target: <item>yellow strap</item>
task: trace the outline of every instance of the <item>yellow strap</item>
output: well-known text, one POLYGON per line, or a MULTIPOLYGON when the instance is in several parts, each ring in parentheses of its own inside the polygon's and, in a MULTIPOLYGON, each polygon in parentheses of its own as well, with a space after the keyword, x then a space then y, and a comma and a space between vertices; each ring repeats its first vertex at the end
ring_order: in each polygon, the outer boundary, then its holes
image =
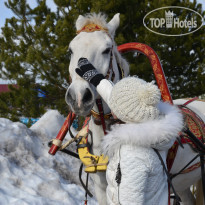
POLYGON ((76 136, 76 137, 73 138, 68 141, 60 147, 60 150, 64 149, 70 145, 72 143, 81 137, 86 137, 88 133, 87 134, 88 125, 87 125, 82 129, 80 130, 76 136))
MULTIPOLYGON (((103 155, 99 156, 94 155, 90 153, 89 152, 88 147, 80 147, 82 148, 78 148, 79 157, 82 162, 85 166, 85 172, 90 173, 94 173, 98 171, 106 171, 108 161, 108 157, 104 157, 103 155)), ((79 143, 79 145, 88 143, 87 142, 86 137, 84 136, 79 143)))
MULTIPOLYGON (((81 147, 83 148, 78 148, 79 157, 85 166, 85 171, 91 173, 93 173, 97 171, 106 171, 107 166, 108 162, 108 157, 104 157, 103 155, 99 156, 94 155, 89 153, 87 147, 81 147)), ((81 142, 80 140, 79 144, 86 144, 86 138, 88 134, 87 129, 88 131, 88 125, 86 126, 80 130, 76 136, 68 141, 64 144, 62 146, 62 141, 57 139, 53 139, 52 142, 54 144, 58 146, 60 150, 64 149, 68 146, 73 142, 82 137, 81 142)))
POLYGON ((107 165, 109 163, 100 163, 96 164, 91 164, 86 166, 86 168, 94 166, 94 167, 107 165))

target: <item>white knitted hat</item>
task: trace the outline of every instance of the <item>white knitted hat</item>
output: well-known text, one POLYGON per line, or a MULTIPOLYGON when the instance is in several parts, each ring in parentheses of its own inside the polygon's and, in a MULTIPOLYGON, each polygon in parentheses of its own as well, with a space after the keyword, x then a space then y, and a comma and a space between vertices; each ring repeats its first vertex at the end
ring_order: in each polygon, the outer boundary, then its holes
POLYGON ((157 107, 157 105, 160 101, 161 95, 160 91, 157 86, 152 83, 154 82, 148 83, 143 80, 136 77, 128 77, 121 80, 115 85, 114 86, 109 100, 109 104, 112 111, 119 119, 125 122, 141 122, 149 120, 151 120, 159 118, 159 111, 157 107))

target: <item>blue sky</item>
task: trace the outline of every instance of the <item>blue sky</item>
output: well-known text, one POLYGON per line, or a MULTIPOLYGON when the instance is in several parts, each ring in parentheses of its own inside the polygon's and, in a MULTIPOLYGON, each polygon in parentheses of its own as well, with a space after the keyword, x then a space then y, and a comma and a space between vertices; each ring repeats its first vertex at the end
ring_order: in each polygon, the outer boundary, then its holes
MULTIPOLYGON (((0 0, 0 28, 4 26, 6 18, 9 18, 14 15, 12 11, 6 7, 4 3, 7 0, 0 0)), ((53 1, 54 0, 47 0, 47 5, 53 10, 55 10, 55 5, 53 1)), ((36 0, 28 0, 29 4, 31 7, 35 7, 37 5, 36 0)))
MULTIPOLYGON (((9 18, 14 15, 13 14, 4 4, 5 0, 0 0, 0 28, 4 26, 5 20, 7 18, 9 18)), ((54 9, 55 8, 55 4, 54 4, 53 0, 47 0, 47 4, 49 5, 51 9, 54 9)), ((36 4, 36 0, 30 0, 28 1, 31 7, 35 6, 36 4)), ((205 0, 197 0, 197 2, 202 4, 203 6, 204 11, 205 9, 205 0)))
MULTIPOLYGON (((12 11, 6 7, 4 3, 6 1, 4 0, 0 0, 0 36, 1 34, 1 27, 3 27, 5 23, 6 18, 9 18, 13 16, 14 15, 12 11)), ((55 10, 56 7, 53 1, 54 0, 47 0, 47 5, 52 9, 50 10, 55 10)), ((28 0, 29 3, 31 7, 35 7, 37 5, 36 0, 28 0)), ((3 84, 12 83, 12 82, 8 80, 4 80, 0 79, 0 84, 3 84)))
MULTIPOLYGON (((14 15, 13 14, 4 4, 5 0, 0 0, 0 28, 2 27, 4 26, 6 18, 9 18, 14 15)), ((54 0, 47 0, 47 5, 53 10, 55 10, 55 5, 53 1, 54 0)), ((28 0, 29 3, 31 7, 35 7, 37 5, 36 0, 28 0)), ((203 6, 204 11, 205 9, 205 0, 197 0, 197 2, 202 4, 203 6)), ((0 79, 0 84, 5 83, 9 83, 9 81, 4 81, 0 79)), ((0 33, 1 33, 1 29, 0 29, 0 33)))

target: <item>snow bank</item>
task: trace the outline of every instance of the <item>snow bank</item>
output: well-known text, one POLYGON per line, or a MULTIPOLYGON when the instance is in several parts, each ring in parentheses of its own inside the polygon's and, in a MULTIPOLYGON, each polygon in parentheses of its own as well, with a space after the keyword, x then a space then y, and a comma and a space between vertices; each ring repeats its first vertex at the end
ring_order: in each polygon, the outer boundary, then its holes
POLYGON ((49 110, 33 125, 32 125, 30 129, 38 134, 43 135, 47 137, 55 138, 59 130, 63 124, 65 120, 65 118, 56 110, 49 110))
MULTIPOLYGON (((48 141, 55 137, 64 121, 64 117, 60 115, 57 111, 50 110, 35 124, 30 129, 21 123, 15 123, 7 119, 0 118, 0 178, 1 181, 0 186, 0 205, 14 204, 18 205, 77 205, 83 204, 85 191, 81 188, 78 176, 78 172, 80 164, 79 160, 59 152, 54 156, 49 155, 48 152, 49 148, 47 146, 48 141)), ((89 199, 88 205, 93 205, 98 203, 93 199, 89 199)))

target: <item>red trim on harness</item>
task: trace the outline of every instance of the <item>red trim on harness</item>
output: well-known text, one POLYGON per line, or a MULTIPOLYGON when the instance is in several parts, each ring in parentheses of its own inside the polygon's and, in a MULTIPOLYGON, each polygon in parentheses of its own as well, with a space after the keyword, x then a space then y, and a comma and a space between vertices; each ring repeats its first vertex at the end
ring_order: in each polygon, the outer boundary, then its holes
POLYGON ((89 120, 90 122, 90 117, 86 117, 83 125, 83 129, 87 124, 88 126, 89 120))
POLYGON ((198 97, 194 97, 196 98, 193 98, 189 100, 185 103, 182 105, 185 106, 198 99, 198 97))
POLYGON ((178 149, 179 144, 177 143, 179 142, 175 141, 174 145, 169 149, 166 161, 167 163, 167 167, 169 173, 171 169, 175 159, 178 149))
MULTIPOLYGON (((196 100, 197 100, 197 98, 193 98, 182 105, 178 107, 181 109, 182 113, 184 113, 186 122, 190 130, 198 139, 202 141, 203 140, 203 136, 205 132, 205 125, 202 119, 194 112, 191 109, 185 106, 192 102, 196 100)), ((176 145, 178 148, 178 143, 179 142, 175 141, 174 145, 170 148, 167 157, 167 165, 168 171, 170 171, 174 162, 175 157, 177 153, 176 145)), ((184 135, 181 139, 181 142, 184 144, 190 144, 194 149, 195 145, 185 136, 184 135)), ((185 170, 184 169, 184 173, 187 173, 194 170, 194 169, 198 168, 197 164, 195 164, 185 170)), ((180 136, 180 133, 179 134, 180 136)))
POLYGON ((104 112, 102 104, 102 100, 101 99, 97 99, 96 102, 99 112, 102 125, 105 136, 107 134, 106 130, 106 126, 104 116, 104 112))

